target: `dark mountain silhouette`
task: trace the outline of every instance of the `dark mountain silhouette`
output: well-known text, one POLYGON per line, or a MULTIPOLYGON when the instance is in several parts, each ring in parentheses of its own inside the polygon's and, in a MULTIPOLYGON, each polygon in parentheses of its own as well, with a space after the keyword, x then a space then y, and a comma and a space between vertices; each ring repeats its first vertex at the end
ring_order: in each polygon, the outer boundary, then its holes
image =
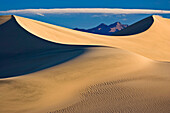
POLYGON ((77 28, 73 29, 76 30, 86 32, 98 34, 105 35, 112 35, 112 34, 125 28, 129 26, 125 24, 121 24, 120 22, 116 22, 114 23, 109 25, 105 25, 107 24, 102 23, 96 27, 89 29, 81 29, 77 28))

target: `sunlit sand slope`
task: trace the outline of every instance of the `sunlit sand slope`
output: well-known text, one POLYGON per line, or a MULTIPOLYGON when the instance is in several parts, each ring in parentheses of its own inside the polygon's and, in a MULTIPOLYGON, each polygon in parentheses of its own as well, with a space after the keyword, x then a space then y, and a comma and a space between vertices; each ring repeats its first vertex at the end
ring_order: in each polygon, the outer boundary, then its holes
POLYGON ((58 44, 44 40, 44 39, 36 37, 35 35, 31 34, 24 29, 15 21, 14 17, 10 18, 7 22, 0 26, 0 34, 1 38, 0 51, 0 60, 1 58, 0 65, 1 63, 0 74, 1 72, 0 78, 10 77, 15 76, 26 74, 44 69, 70 60, 82 54, 86 51, 87 46, 75 46, 58 44))
MULTIPOLYGON (((148 28, 149 22, 147 26, 140 25, 141 20, 137 25, 136 29, 142 27, 144 31, 136 30, 137 34, 133 32, 136 35, 122 36, 104 36, 81 32, 68 29, 16 16, 12 16, 8 18, 2 16, 0 20, 4 20, 0 26, 0 36, 1 40, 0 49, 0 103, 0 113, 50 113, 104 113, 121 112, 125 113, 129 112, 138 113, 166 113, 170 111, 170 88, 168 87, 170 84, 170 63, 162 61, 170 61, 169 46, 169 37, 170 35, 169 28, 170 20, 155 16, 149 17, 150 21, 153 24, 148 28), (164 27, 164 30, 159 29, 164 27)), ((132 32, 130 26, 128 32, 132 32)))
POLYGON ((121 48, 127 50, 132 51, 143 56, 147 57, 151 59, 162 61, 170 61, 170 54, 169 52, 170 48, 169 43, 170 45, 170 30, 169 28, 170 24, 170 20, 157 16, 152 16, 145 19, 144 20, 132 25, 125 30, 119 33, 119 35, 123 34, 121 35, 127 34, 127 32, 137 35, 123 36, 103 36, 87 33, 82 32, 69 29, 40 22, 16 16, 15 17, 16 19, 19 24, 24 28, 31 33, 44 39, 59 43, 70 44, 74 44, 81 45, 79 44, 90 45, 103 45, 121 48), (150 26, 149 28, 147 27, 150 26), (135 34, 138 33, 140 34, 135 34))
POLYGON ((70 113, 89 112, 91 113, 96 112, 142 112, 144 111, 148 113, 152 112, 157 113, 164 112, 168 112, 170 109, 169 103, 170 99, 169 94, 170 94, 170 90, 168 86, 170 85, 169 68, 170 65, 165 63, 159 63, 134 54, 119 49, 98 47, 96 48, 89 48, 87 52, 73 60, 67 62, 51 68, 41 71, 23 76, 21 76, 14 78, 2 79, 0 82, 0 98, 1 102, 0 104, 1 108, 0 111, 4 113, 31 113, 62 112, 70 113))

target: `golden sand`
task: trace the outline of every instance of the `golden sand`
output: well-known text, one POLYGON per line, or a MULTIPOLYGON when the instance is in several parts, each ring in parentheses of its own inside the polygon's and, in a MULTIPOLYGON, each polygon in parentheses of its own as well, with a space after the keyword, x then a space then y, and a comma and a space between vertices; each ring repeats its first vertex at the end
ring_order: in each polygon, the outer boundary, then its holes
POLYGON ((107 36, 99 35, 77 31, 37 21, 17 16, 13 16, 8 18, 0 17, 3 21, 0 26, 1 46, 0 52, 2 61, 0 63, 2 66, 0 70, 0 113, 45 113, 49 112, 56 113, 104 113, 121 112, 125 113, 129 112, 140 113, 168 113, 170 110, 170 88, 168 87, 170 84, 170 63, 169 65, 170 57, 170 28, 169 30, 170 20, 157 16, 152 16, 134 25, 127 28, 124 32, 122 31, 118 34, 123 36, 107 36), (150 27, 146 29, 143 23, 153 23, 150 27), (135 27, 135 32, 133 27, 135 27))

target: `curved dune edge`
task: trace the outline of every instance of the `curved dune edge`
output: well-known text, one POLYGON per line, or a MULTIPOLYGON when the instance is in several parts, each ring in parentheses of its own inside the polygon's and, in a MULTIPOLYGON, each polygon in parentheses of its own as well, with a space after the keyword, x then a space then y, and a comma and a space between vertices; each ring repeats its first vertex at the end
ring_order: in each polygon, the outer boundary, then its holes
POLYGON ((5 48, 0 50, 1 58, 2 59, 3 59, 0 63, 0 64, 4 66, 0 68, 0 74, 1 72, 0 78, 2 78, 13 77, 27 74, 39 71, 47 68, 67 62, 70 60, 74 59, 79 56, 86 53, 91 47, 95 47, 96 46, 75 45, 77 46, 63 44, 55 43, 48 41, 50 40, 45 40, 32 34, 25 29, 15 20, 14 16, 12 16, 12 18, 2 26, 0 28, 1 29, 0 34, 3 38, 1 39, 2 45, 1 43, 0 48, 5 48), (6 46, 7 42, 11 46, 6 48, 7 44, 6 46), (8 31, 5 30, 8 29, 8 31))
POLYGON ((0 78, 14 77, 16 76, 23 75, 31 73, 45 69, 53 66, 58 65, 78 57, 86 52, 90 46, 77 46, 61 44, 54 43, 35 36, 24 29, 17 23, 13 17, 1 26, 0 27, 1 44, 0 45, 0 66, 1 64, 0 73, 0 78))
POLYGON ((148 58, 159 61, 170 61, 170 53, 167 51, 170 49, 169 45, 169 41, 170 33, 169 35, 170 30, 168 27, 170 23, 169 19, 165 19, 161 17, 155 15, 151 17, 153 17, 154 21, 150 28, 143 32, 138 34, 127 36, 106 36, 94 34, 86 33, 79 31, 72 30, 70 29, 57 26, 37 21, 21 17, 15 16, 14 16, 16 20, 19 24, 20 25, 29 32, 33 34, 46 40, 52 41, 52 42, 65 44, 80 45, 101 45, 106 46, 115 47, 133 52, 141 55, 148 58))
POLYGON ((138 34, 142 33, 148 30, 149 28, 150 30, 150 28, 154 22, 154 16, 150 16, 146 18, 133 24, 122 30, 113 34, 113 35, 118 36, 126 36, 138 34))
MULTIPOLYGON (((17 22, 13 20, 7 22, 3 25, 8 27, 8 31, 14 31, 9 33, 4 31, 0 32, 4 36, 8 36, 8 38, 1 38, 1 41, 8 43, 14 48, 8 48, 5 44, 1 52, 8 52, 14 55, 19 56, 16 52, 16 50, 23 54, 26 52, 36 50, 35 54, 41 50, 48 53, 38 55, 38 57, 49 54, 48 51, 52 49, 57 50, 53 53, 64 53, 59 57, 74 55, 74 52, 68 53, 70 50, 86 50, 84 52, 73 59, 63 63, 44 70, 22 76, 3 79, 0 79, 0 105, 1 107, 0 112, 5 113, 45 113, 49 112, 56 113, 77 113, 120 112, 131 112, 138 113, 143 112, 150 113, 170 112, 170 87, 166 87, 170 85, 170 64, 160 61, 155 61, 155 59, 163 60, 167 60, 169 54, 167 50, 170 50, 168 45, 169 29, 169 20, 156 17, 153 26, 145 32, 133 36, 111 37, 97 35, 93 35, 63 28, 43 23, 41 23, 20 17, 17 17, 17 22), (111 46, 109 47, 99 47, 85 46, 81 44, 90 45, 98 45, 111 46), (17 27, 18 23, 26 26, 25 28, 17 27), (44 37, 38 36, 39 33, 47 33, 47 35, 42 34, 44 37), (160 33, 158 27, 167 28, 160 31, 160 33), (29 29, 34 31, 31 33, 25 31, 29 29), (66 45, 70 40, 72 45, 66 45), (40 39, 45 37, 48 41, 40 39), (50 43, 53 39, 55 43, 50 43), (162 32, 167 34, 159 34, 162 32), (15 42, 17 36, 17 42, 15 42), (16 30, 19 32, 14 32, 16 30)), ((48 55, 45 59, 35 59, 39 61, 37 62, 49 59, 48 55)), ((55 54, 51 54, 55 59, 55 54)), ((15 61, 14 57, 11 58, 15 61)), ((6 70, 10 72, 12 70, 6 70)))
MULTIPOLYGON (((127 38, 132 37, 130 36, 121 36, 121 33, 120 36, 110 36, 96 34, 90 33, 74 30, 68 28, 60 27, 62 26, 57 26, 52 24, 46 23, 39 21, 34 20, 27 18, 22 17, 13 15, 13 16, 20 26, 29 32, 40 38, 42 38, 49 41, 59 43, 68 44, 85 45, 89 45, 95 44, 93 45, 99 44, 103 44, 103 41, 107 39, 114 38, 127 38), (49 34, 47 34, 49 31, 45 32, 45 30, 43 29, 41 28, 48 28, 48 30, 50 30, 50 33, 54 34, 58 34, 55 36, 49 36, 49 34), (44 33, 37 31, 41 31, 43 30, 44 32, 44 33), (70 36, 69 38, 65 39, 65 37, 67 37, 70 36), (34 28, 35 26, 36 25, 39 27, 34 28), (104 37, 106 39, 101 39, 104 37), (77 37, 77 36, 81 36, 81 37, 77 37), (63 36, 62 37, 62 38, 59 37, 63 36), (82 36, 84 38, 81 38, 82 36)), ((148 22, 149 24, 150 23, 147 28, 143 28, 146 29, 146 30, 139 33, 135 33, 132 35, 133 36, 139 35, 146 32, 150 31, 150 29, 153 29, 152 26, 155 26, 153 25, 158 23, 154 21, 156 20, 162 18, 160 19, 164 19, 162 17, 155 15, 151 15, 153 16, 148 17, 138 22, 137 22, 126 28, 127 29, 132 27, 136 25, 134 24, 138 24, 143 23, 143 20, 145 20, 146 22, 143 24, 147 24, 147 23, 147 20, 150 19, 149 21, 152 19, 153 21, 150 22, 148 22)), ((144 27, 146 26, 141 26, 139 25, 137 26, 144 27)), ((131 32, 130 30, 129 32, 131 32)))
MULTIPOLYGON (((58 43, 68 44, 85 45, 94 45, 103 44, 103 41, 107 39, 114 38, 127 38, 130 36, 121 36, 121 33, 120 36, 108 36, 96 34, 90 33, 74 30, 67 28, 62 27, 50 24, 39 21, 34 20, 18 16, 13 15, 13 16, 21 27, 22 27, 29 32, 37 36, 46 40, 58 43), (45 30, 41 28, 47 28, 48 26, 48 29, 53 34, 57 34, 52 36, 51 36, 48 34, 47 34, 49 31, 45 32, 45 30), (40 32, 40 31, 44 30, 44 33, 40 32), (104 40, 100 39, 104 37, 105 38, 104 40), (36 25, 39 27, 34 28, 35 26, 36 25), (71 36, 68 38, 66 37, 71 36), (80 36, 82 37, 77 37, 80 36), (60 38, 61 37, 63 38, 60 38)), ((147 29, 146 30, 139 33, 134 33, 134 35, 132 36, 138 35, 141 33, 147 32, 150 29, 152 29, 152 25, 154 24, 154 20, 161 17, 154 15, 149 17, 144 19, 144 20, 153 19, 153 21, 149 23, 151 23, 151 25, 146 25, 150 27, 146 28, 143 29, 147 29)), ((144 22, 142 20, 138 22, 136 24, 144 22)), ((136 23, 135 22, 132 26, 132 27, 135 26, 136 23)), ((146 26, 142 26, 140 27, 144 27, 146 26)), ((147 22, 144 23, 147 24, 147 22)), ((129 28, 128 26, 127 30, 129 28)), ((140 26, 139 24, 138 26, 140 26)))

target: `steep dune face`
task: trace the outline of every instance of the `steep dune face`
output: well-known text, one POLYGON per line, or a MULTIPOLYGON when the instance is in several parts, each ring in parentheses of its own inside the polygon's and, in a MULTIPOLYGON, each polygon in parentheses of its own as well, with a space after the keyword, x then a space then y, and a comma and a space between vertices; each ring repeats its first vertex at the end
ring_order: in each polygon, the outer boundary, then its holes
POLYGON ((116 47, 130 51, 132 51, 136 53, 154 60, 163 61, 170 61, 170 53, 167 51, 170 50, 169 42, 170 33, 170 29, 168 28, 170 24, 170 20, 169 19, 165 19, 161 17, 157 16, 152 16, 134 24, 121 32, 121 34, 128 34, 125 32, 129 32, 131 34, 136 34, 137 35, 127 36, 104 36, 87 33, 82 32, 56 26, 24 18, 16 16, 15 17, 16 19, 19 24, 24 28, 31 33, 44 39, 59 43, 79 45, 103 45, 107 46, 116 47), (144 31, 142 31, 146 29, 148 30, 144 31))
MULTIPOLYGON (((170 111, 170 87, 166 87, 170 85, 170 64, 161 61, 170 61, 169 44, 170 31, 169 30, 170 20, 155 16, 149 17, 150 20, 154 20, 151 26, 145 31, 135 35, 125 36, 103 36, 72 30, 17 16, 12 16, 11 18, 1 17, 1 20, 5 20, 1 26, 0 24, 0 35, 1 41, 0 48, 0 78, 0 112, 5 113, 45 113, 49 112, 58 113, 97 113, 102 112, 106 113, 115 112, 131 112, 138 113, 143 112, 150 113, 152 112, 157 113, 164 112, 166 113, 170 111), (26 76, 19 76, 17 75, 25 75, 26 76)), ((131 32, 132 28, 128 27, 126 32, 131 32)), ((140 26, 142 21, 137 24, 136 30, 140 26)), ((146 22, 148 18, 144 20, 146 22)))
POLYGON ((74 30, 68 29, 69 28, 64 28, 62 27, 49 24, 38 21, 32 20, 30 19, 17 16, 14 16, 16 20, 19 24, 19 25, 25 29, 29 32, 37 36, 46 40, 48 40, 54 42, 66 44, 78 44, 76 45, 82 44, 86 45, 98 43, 101 41, 97 40, 96 41, 96 36, 99 37, 103 37, 95 34, 86 33, 74 30))
POLYGON ((170 53, 168 52, 170 49, 170 45, 169 47, 170 41, 170 31, 169 27, 170 25, 170 21, 169 19, 165 19, 161 17, 157 16, 153 16, 154 21, 151 27, 147 30, 145 32, 130 36, 129 36, 126 38, 121 38, 121 41, 113 41, 113 42, 116 47, 121 47, 119 48, 126 49, 132 51, 141 55, 149 58, 152 59, 160 61, 170 61, 170 53))
MULTIPOLYGON (((86 51, 87 46, 78 46, 66 45, 58 44, 44 40, 44 39, 36 37, 36 36, 28 32, 19 25, 16 21, 14 17, 10 18, 7 22, 0 26, 0 34, 1 38, 0 51, 0 66, 1 64, 0 73, 1 73, 0 78, 10 77, 15 76, 22 75, 41 70, 70 60, 80 55, 86 51)), ((6 19, 6 17, 1 17, 6 19)))
POLYGON ((143 32, 150 28, 154 21, 153 17, 151 16, 149 17, 148 17, 134 24, 133 24, 127 28, 124 29, 120 31, 113 34, 113 35, 120 36, 124 36, 138 34, 143 32))

